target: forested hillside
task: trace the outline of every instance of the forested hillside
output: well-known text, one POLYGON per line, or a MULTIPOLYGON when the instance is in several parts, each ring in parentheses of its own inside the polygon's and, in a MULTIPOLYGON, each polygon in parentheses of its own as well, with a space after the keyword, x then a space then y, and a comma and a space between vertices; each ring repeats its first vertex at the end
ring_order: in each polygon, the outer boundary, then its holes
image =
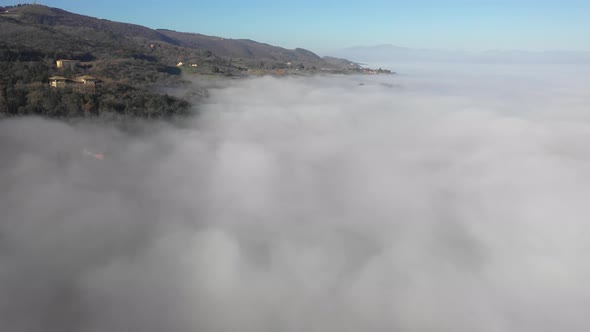
MULTIPOLYGON (((303 49, 289 50, 248 40, 236 40, 163 30, 155 30, 137 25, 110 21, 71 13, 60 9, 37 5, 20 5, 0 9, 0 115, 20 115, 35 114, 55 117, 115 114, 151 117, 163 117, 188 113, 190 108, 188 101, 160 93, 162 87, 182 87, 188 84, 181 74, 238 76, 255 73, 273 73, 278 70, 317 71, 321 70, 336 71, 347 70, 346 66, 323 59, 311 52, 303 49), (82 76, 96 78, 96 85, 91 89, 78 88, 82 76), (71 60, 62 68, 58 68, 57 60, 71 60), (49 86, 53 77, 55 86, 49 86)), ((195 91, 196 95, 203 95, 203 91, 195 91)))

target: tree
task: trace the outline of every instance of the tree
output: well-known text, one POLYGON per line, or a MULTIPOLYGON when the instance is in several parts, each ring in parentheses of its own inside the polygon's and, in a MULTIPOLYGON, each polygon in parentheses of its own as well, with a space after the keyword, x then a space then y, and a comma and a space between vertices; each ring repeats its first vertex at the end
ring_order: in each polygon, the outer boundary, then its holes
POLYGON ((27 101, 26 105, 28 112, 35 114, 41 114, 45 113, 43 105, 44 95, 42 88, 38 86, 34 87, 28 92, 26 97, 27 101))
POLYGON ((0 114, 8 114, 8 104, 6 90, 6 86, 4 85, 0 85, 0 114))

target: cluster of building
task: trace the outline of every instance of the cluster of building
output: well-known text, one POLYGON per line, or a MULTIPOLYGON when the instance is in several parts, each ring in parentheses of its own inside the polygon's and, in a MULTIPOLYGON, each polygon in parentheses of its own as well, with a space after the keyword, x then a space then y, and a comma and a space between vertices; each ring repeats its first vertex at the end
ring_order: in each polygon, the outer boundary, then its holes
POLYGON ((55 88, 60 88, 71 87, 77 92, 89 93, 94 94, 95 92, 96 84, 98 81, 98 79, 94 77, 87 75, 83 75, 85 76, 80 76, 73 79, 69 79, 61 76, 53 76, 49 78, 49 83, 50 87, 55 88))
POLYGON ((185 63, 181 61, 179 63, 178 61, 177 67, 191 67, 195 68, 198 67, 198 64, 194 63, 185 63))
MULTIPOLYGON (((82 75, 84 76, 79 76, 72 79, 60 76, 53 76, 49 78, 49 86, 53 88, 61 88, 70 87, 77 92, 94 94, 96 89, 96 85, 99 81, 98 79, 89 75, 82 75)), ((78 62, 74 60, 57 60, 56 65, 58 69, 69 69, 74 70, 78 64, 78 62)))
POLYGON ((380 68, 378 69, 362 68, 358 68, 356 69, 352 69, 350 70, 364 74, 370 75, 387 74, 393 74, 395 73, 390 70, 380 68))

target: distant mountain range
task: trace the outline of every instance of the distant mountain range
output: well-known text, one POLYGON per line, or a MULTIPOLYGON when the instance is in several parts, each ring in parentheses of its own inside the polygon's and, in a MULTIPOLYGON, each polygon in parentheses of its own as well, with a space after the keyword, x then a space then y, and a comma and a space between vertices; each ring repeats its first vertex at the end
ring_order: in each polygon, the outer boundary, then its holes
POLYGON ((457 51, 429 49, 415 49, 386 44, 384 45, 353 47, 331 52, 333 56, 344 57, 358 62, 379 63, 406 62, 452 62, 475 63, 538 64, 590 64, 590 52, 576 51, 552 51, 538 52, 515 50, 492 50, 480 52, 457 51))

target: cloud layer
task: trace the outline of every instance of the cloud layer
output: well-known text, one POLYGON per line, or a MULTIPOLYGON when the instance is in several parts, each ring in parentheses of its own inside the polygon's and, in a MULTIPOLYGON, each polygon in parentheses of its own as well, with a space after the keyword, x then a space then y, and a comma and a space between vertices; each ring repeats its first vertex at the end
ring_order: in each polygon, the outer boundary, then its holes
POLYGON ((162 124, 147 124, 136 134, 86 123, 73 125, 38 119, 18 119, 0 121, 0 315, 0 325, 11 331, 304 331, 588 331, 585 309, 590 302, 588 250, 590 177, 590 123, 587 67, 462 67, 414 68, 400 76, 358 76, 239 80, 211 90, 200 116, 180 128, 162 124), (83 149, 106 153, 103 162, 83 153, 83 149))

